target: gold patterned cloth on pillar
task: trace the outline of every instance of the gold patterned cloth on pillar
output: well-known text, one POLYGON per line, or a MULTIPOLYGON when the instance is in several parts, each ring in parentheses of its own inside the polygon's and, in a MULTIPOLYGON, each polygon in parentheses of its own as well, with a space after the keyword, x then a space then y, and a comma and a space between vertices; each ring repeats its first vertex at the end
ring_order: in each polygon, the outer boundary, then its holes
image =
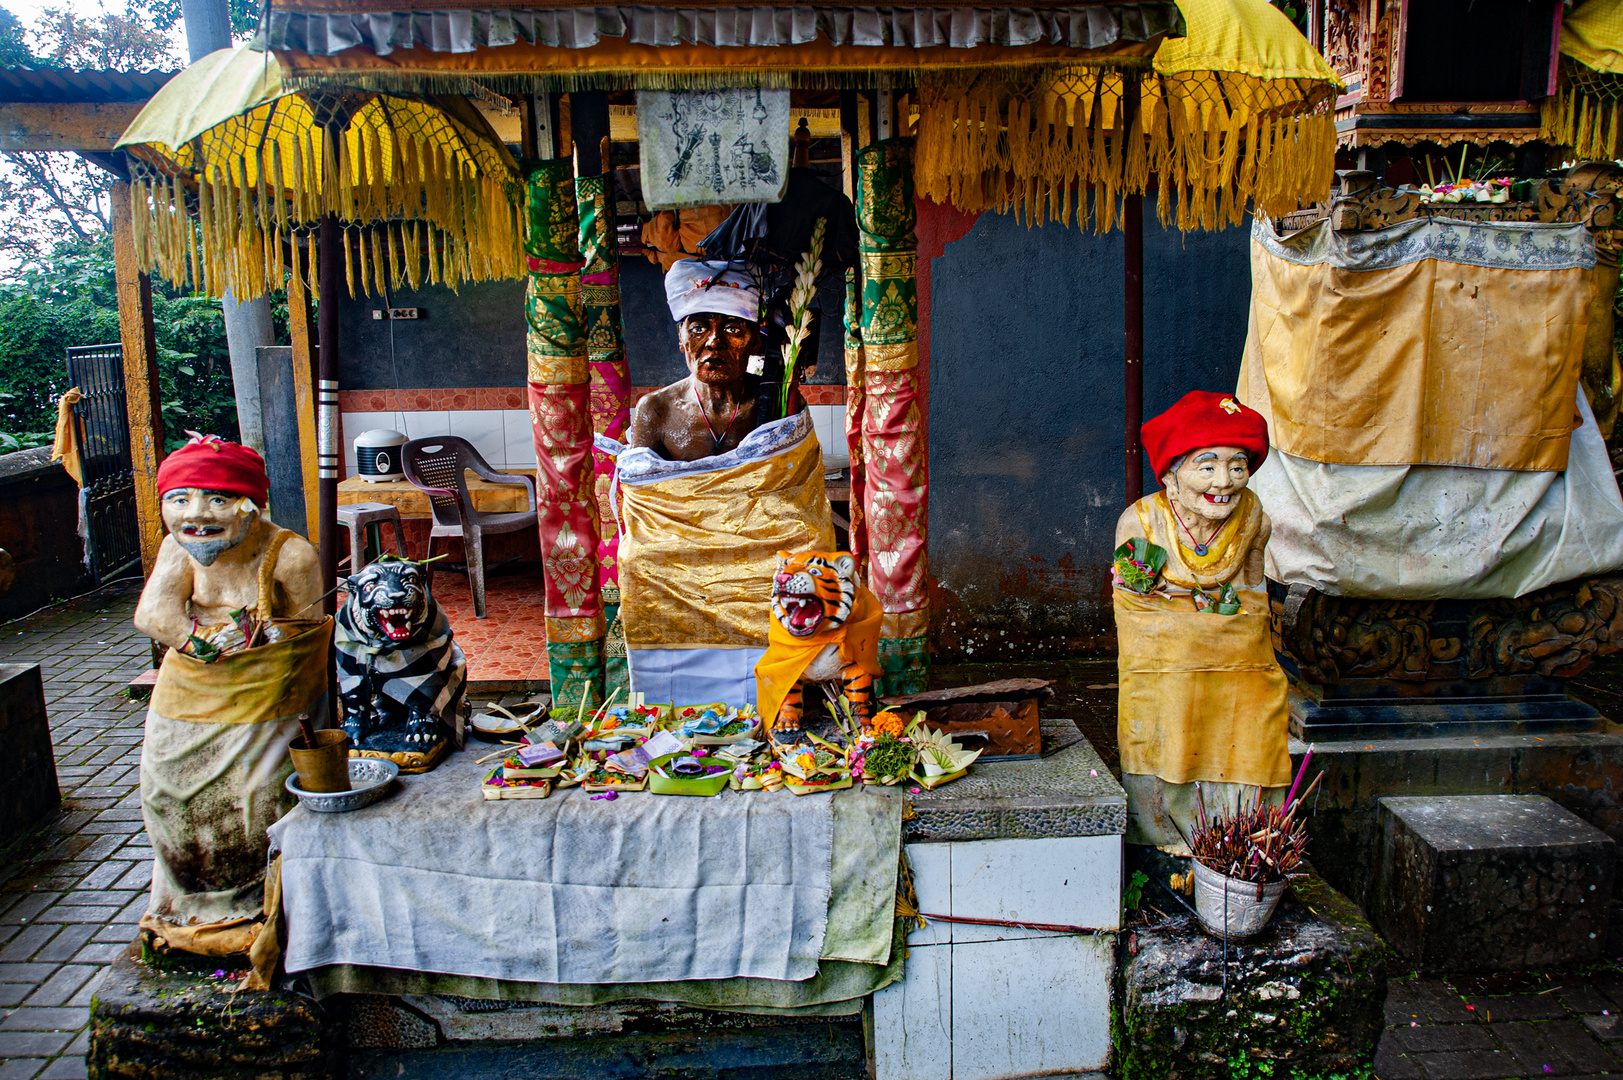
POLYGON ((925 690, 929 671, 926 543, 928 478, 923 435, 924 405, 918 381, 916 212, 912 180, 912 139, 891 139, 871 145, 857 154, 857 204, 861 277, 862 455, 870 582, 883 607, 880 649, 885 694, 912 693, 925 690))
POLYGON ((536 454, 541 548, 544 560, 549 671, 555 703, 600 702, 603 692, 603 620, 598 562, 598 503, 595 490, 586 323, 582 306, 579 219, 571 160, 558 159, 533 165, 527 177, 527 290, 526 305, 529 400, 536 454))

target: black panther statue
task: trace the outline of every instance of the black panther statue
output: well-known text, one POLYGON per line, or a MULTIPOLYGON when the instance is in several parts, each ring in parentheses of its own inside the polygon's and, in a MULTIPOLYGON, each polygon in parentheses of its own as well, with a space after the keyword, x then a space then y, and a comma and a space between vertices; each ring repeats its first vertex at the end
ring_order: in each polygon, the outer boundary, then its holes
POLYGON ((392 759, 404 773, 426 772, 437 764, 449 746, 440 721, 452 726, 465 692, 466 663, 445 616, 426 591, 422 565, 387 554, 345 581, 348 597, 337 613, 335 639, 342 726, 349 736, 353 755, 392 759))

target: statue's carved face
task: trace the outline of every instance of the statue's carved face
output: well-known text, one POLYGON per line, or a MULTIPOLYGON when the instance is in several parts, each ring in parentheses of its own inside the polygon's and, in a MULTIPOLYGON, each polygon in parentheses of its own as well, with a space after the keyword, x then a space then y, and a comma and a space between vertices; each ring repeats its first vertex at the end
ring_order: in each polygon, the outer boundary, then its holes
POLYGON ((1248 454, 1240 448, 1219 446, 1196 449, 1185 455, 1175 468, 1161 478, 1169 496, 1186 520, 1193 514, 1211 521, 1222 521, 1230 515, 1238 504, 1238 497, 1248 483, 1251 473, 1248 454))
POLYGON ((247 535, 258 514, 251 501, 238 494, 194 488, 170 490, 163 495, 161 512, 166 528, 197 563, 206 567, 212 565, 220 555, 239 544, 247 535))
POLYGON ((754 350, 758 331, 755 323, 736 316, 714 313, 695 313, 685 318, 679 326, 679 344, 689 370, 699 381, 709 384, 735 385, 742 380, 749 357, 754 350))

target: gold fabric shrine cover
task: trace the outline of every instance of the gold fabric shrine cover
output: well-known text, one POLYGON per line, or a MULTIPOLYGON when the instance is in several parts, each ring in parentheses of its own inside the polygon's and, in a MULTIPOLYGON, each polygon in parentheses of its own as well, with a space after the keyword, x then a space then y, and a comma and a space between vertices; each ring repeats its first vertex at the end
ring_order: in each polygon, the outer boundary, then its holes
POLYGON ((1268 417, 1274 449, 1249 485, 1266 507, 1274 526, 1266 557, 1268 577, 1286 584, 1306 584, 1332 595, 1420 600, 1512 598, 1550 585, 1623 566, 1623 504, 1597 421, 1579 387, 1596 256, 1593 236, 1581 225, 1469 222, 1421 218, 1378 231, 1336 233, 1324 222, 1284 238, 1263 220, 1253 225, 1251 322, 1237 395, 1268 417))
POLYGON ((1589 277, 1595 265, 1594 239, 1582 225, 1471 223, 1420 218, 1374 233, 1336 233, 1325 221, 1282 241, 1264 221, 1253 228, 1253 297, 1240 385, 1246 401, 1269 418, 1272 445, 1288 454, 1326 463, 1459 465, 1480 468, 1555 471, 1566 469, 1570 433, 1577 425, 1574 403, 1588 322, 1589 277))

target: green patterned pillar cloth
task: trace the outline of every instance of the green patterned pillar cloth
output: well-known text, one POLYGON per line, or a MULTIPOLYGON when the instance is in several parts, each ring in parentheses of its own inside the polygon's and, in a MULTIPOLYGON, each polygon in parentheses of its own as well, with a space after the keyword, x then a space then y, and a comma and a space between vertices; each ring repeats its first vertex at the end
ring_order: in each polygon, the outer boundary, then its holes
POLYGON ((916 206, 912 189, 912 139, 891 139, 869 146, 856 154, 861 296, 862 429, 863 505, 869 554, 869 581, 883 608, 881 627, 882 694, 891 695, 924 691, 928 679, 927 516, 928 472, 923 436, 925 402, 918 382, 916 206))
MULTIPOLYGON (((582 290, 589 360, 592 425, 596 433, 623 442, 629 429, 631 384, 622 328, 612 176, 606 174, 579 178, 575 181, 579 220, 580 248, 586 262, 582 269, 582 290)), ((618 527, 610 505, 609 490, 614 468, 614 457, 594 448, 595 486, 599 515, 599 564, 603 586, 617 585, 618 527)))
POLYGON ((620 594, 617 586, 605 585, 603 589, 604 612, 608 628, 604 643, 604 693, 618 704, 628 704, 630 691, 627 652, 623 623, 619 616, 620 594))
POLYGON ((602 700, 602 643, 604 628, 598 565, 598 507, 595 492, 587 342, 581 299, 581 253, 572 161, 559 159, 532 165, 527 177, 527 322, 528 392, 536 456, 541 548, 544 564, 548 659, 554 703, 596 703, 602 700))

